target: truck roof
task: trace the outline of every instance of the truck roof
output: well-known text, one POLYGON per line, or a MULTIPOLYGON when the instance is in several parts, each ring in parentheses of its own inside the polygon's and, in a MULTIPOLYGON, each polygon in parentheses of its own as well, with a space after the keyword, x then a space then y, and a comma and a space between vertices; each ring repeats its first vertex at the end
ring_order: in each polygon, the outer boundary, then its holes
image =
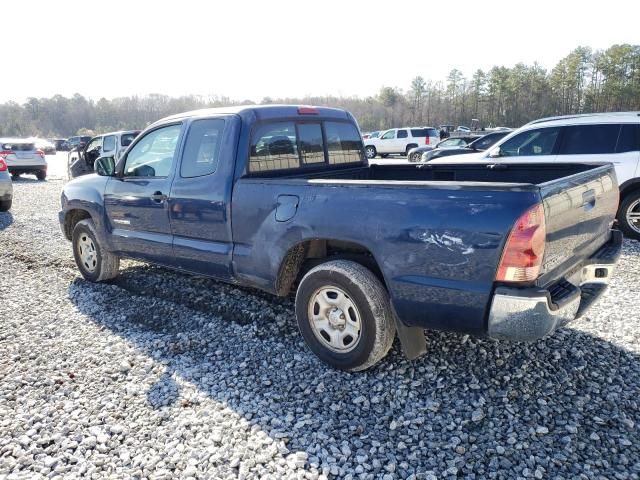
POLYGON ((270 104, 268 105, 247 105, 200 109, 177 114, 163 118, 153 123, 154 124, 164 123, 168 121, 194 117, 203 117, 227 114, 235 114, 242 115, 248 113, 252 113, 258 119, 267 119, 287 117, 312 116, 316 114, 301 113, 299 110, 303 108, 314 109, 319 116, 345 120, 353 118, 345 111, 340 109, 327 107, 320 107, 304 105, 278 105, 270 104))

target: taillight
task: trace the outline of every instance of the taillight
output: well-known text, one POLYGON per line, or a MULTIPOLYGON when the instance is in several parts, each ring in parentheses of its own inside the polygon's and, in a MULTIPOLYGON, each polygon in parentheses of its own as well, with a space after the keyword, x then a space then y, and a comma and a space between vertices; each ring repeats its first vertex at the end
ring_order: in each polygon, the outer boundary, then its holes
POLYGON ((40 150, 37 150, 36 153, 38 155, 43 159, 45 158, 45 155, 44 151, 40 150))
POLYGON ((533 281, 538 277, 542 263, 545 247, 546 231, 543 204, 537 204, 528 210, 519 218, 509 234, 496 275, 496 281, 513 282, 520 282, 533 281))
POLYGON ((428 145, 430 144, 430 137, 427 135, 425 138, 425 144, 428 145))
POLYGON ((11 151, 6 151, 0 151, 0 159, 1 159, 5 160, 7 156, 12 154, 15 152, 11 151))
POLYGON ((298 108, 298 114, 305 115, 309 115, 309 114, 313 115, 317 115, 319 114, 319 110, 315 107, 307 106, 302 106, 298 108))
POLYGON ((8 168, 6 163, 4 159, 0 158, 0 172, 8 171, 7 170, 8 168))

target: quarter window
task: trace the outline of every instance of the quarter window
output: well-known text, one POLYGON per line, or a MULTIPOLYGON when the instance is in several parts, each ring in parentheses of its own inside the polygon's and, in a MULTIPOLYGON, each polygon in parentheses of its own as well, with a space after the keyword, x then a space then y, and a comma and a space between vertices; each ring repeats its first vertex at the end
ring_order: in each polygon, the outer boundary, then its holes
POLYGON ((589 154, 610 154, 616 152, 616 145, 621 126, 617 124, 601 124, 599 125, 580 125, 568 126, 564 128, 564 136, 559 154, 564 155, 589 154))
POLYGON ((224 127, 224 119, 204 119, 192 122, 188 132, 182 157, 181 170, 181 176, 186 178, 208 175, 214 173, 217 169, 221 138, 224 127))
POLYGON ((525 156, 548 155, 552 154, 559 132, 559 128, 555 127, 531 130, 523 132, 513 137, 500 145, 501 154, 504 156, 525 156))
POLYGON ((640 150, 640 124, 623 124, 620 133, 616 150, 617 153, 636 151, 640 150))
POLYGON ((428 129, 411 129, 411 133, 412 137, 425 137, 429 136, 428 133, 428 129))
POLYGON ((170 173, 181 129, 181 124, 159 128, 152 131, 146 135, 138 142, 133 146, 127 155, 124 171, 124 176, 145 177, 167 177, 170 173))

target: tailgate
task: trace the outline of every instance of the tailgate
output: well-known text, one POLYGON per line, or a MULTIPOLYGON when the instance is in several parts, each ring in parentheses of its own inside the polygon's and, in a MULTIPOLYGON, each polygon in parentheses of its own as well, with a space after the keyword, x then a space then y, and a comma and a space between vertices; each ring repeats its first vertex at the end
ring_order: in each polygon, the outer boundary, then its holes
POLYGON ((540 185, 545 213, 546 233, 546 242, 544 258, 538 285, 545 286, 553 281, 568 275, 581 266, 582 261, 592 255, 609 239, 611 226, 616 214, 619 198, 618 186, 613 165, 607 164, 573 175, 554 180, 540 185))

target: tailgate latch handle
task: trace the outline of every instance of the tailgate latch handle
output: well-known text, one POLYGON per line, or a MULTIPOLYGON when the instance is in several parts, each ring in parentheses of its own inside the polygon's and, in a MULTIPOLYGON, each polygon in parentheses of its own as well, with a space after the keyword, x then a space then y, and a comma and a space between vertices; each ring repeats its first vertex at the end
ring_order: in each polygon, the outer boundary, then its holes
POLYGON ((585 211, 588 211, 594 208, 596 203, 596 196, 595 191, 596 190, 592 189, 587 191, 582 194, 583 201, 582 205, 585 211))

